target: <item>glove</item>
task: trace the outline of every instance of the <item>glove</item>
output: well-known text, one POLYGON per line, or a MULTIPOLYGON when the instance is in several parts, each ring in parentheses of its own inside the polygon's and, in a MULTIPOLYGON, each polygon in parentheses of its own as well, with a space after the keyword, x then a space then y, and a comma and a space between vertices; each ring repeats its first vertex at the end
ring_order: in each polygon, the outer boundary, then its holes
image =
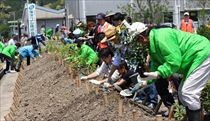
POLYGON ((137 77, 138 82, 134 87, 132 90, 132 93, 136 92, 138 90, 143 87, 147 86, 147 81, 142 80, 139 74, 137 77))
POLYGON ((142 78, 141 79, 145 81, 157 79, 159 78, 159 74, 156 70, 156 72, 144 72, 144 75, 148 77, 142 78))
POLYGON ((79 79, 82 80, 87 80, 87 76, 83 76, 79 79))

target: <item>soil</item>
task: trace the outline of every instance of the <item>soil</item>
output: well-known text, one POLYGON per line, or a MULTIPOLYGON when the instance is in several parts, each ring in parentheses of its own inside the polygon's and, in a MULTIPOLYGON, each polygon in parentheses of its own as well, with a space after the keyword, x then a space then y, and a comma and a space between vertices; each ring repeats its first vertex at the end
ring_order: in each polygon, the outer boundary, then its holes
POLYGON ((103 93, 101 90, 97 95, 91 84, 89 92, 86 87, 87 85, 84 81, 79 88, 75 83, 75 79, 73 79, 66 66, 60 64, 56 61, 52 55, 44 55, 43 57, 37 60, 29 66, 22 70, 23 76, 21 91, 21 100, 19 108, 16 112, 15 121, 120 121, 133 121, 133 110, 136 110, 136 114, 135 119, 142 121, 155 121, 154 116, 144 112, 143 110, 138 107, 131 104, 125 99, 123 99, 123 112, 122 116, 119 116, 118 111, 118 103, 120 98, 119 94, 115 91, 107 94, 108 104, 105 105, 103 93))

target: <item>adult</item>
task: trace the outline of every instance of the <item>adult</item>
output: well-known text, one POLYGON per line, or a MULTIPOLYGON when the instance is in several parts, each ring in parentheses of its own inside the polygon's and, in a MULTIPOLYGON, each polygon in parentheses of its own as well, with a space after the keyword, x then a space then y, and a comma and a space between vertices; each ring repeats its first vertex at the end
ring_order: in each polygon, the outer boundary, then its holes
POLYGON ((27 58, 27 65, 30 65, 30 59, 31 57, 34 61, 35 59, 35 57, 39 55, 39 53, 37 49, 38 49, 38 46, 36 45, 26 45, 28 46, 24 46, 20 48, 19 49, 19 58, 18 62, 16 66, 16 71, 20 71, 21 64, 24 58, 27 58))
POLYGON ((185 12, 184 15, 184 17, 181 21, 180 30, 187 32, 194 33, 195 31, 194 32, 194 27, 193 20, 189 18, 189 12, 185 12))
POLYGON ((20 43, 16 43, 15 45, 9 45, 3 49, 3 50, 0 55, 2 57, 6 60, 6 69, 5 67, 4 72, 5 74, 9 72, 13 72, 14 70, 13 66, 15 66, 13 64, 15 59, 15 55, 17 50, 21 45, 20 43), (11 66, 11 70, 9 71, 10 66, 11 66))
POLYGON ((102 44, 107 42, 110 41, 115 42, 116 38, 116 31, 115 27, 110 24, 109 23, 105 21, 106 15, 102 13, 100 13, 96 15, 96 20, 97 18, 98 24, 99 24, 97 29, 97 33, 104 32, 106 36, 106 39, 103 40, 99 43, 103 43, 102 44))
POLYGON ((153 61, 153 72, 147 72, 143 73, 148 77, 141 78, 149 83, 151 82, 147 80, 161 81, 160 78, 169 78, 172 74, 177 73, 183 74, 183 80, 179 86, 178 93, 179 99, 186 108, 187 118, 188 116, 188 121, 201 121, 201 114, 202 110, 201 107, 200 98, 201 92, 207 83, 210 77, 210 41, 206 38, 200 35, 183 32, 182 31, 170 28, 149 28, 144 24, 140 22, 131 27, 132 31, 131 32, 132 36, 138 36, 138 41, 148 47, 152 63, 153 61))

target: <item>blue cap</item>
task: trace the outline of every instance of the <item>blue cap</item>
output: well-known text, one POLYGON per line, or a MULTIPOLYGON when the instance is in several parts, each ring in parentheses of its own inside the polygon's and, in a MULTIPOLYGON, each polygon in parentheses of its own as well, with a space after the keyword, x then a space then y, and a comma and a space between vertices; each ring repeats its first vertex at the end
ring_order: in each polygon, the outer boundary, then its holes
POLYGON ((105 19, 106 15, 103 13, 99 13, 96 15, 96 19, 105 19))

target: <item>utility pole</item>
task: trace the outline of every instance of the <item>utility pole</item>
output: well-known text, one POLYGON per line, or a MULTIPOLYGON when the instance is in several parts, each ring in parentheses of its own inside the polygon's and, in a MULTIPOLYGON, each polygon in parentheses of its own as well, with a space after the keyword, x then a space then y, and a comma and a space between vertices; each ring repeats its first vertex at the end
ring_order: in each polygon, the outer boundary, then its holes
POLYGON ((173 18, 173 22, 179 30, 180 22, 180 0, 175 0, 174 7, 173 18))

